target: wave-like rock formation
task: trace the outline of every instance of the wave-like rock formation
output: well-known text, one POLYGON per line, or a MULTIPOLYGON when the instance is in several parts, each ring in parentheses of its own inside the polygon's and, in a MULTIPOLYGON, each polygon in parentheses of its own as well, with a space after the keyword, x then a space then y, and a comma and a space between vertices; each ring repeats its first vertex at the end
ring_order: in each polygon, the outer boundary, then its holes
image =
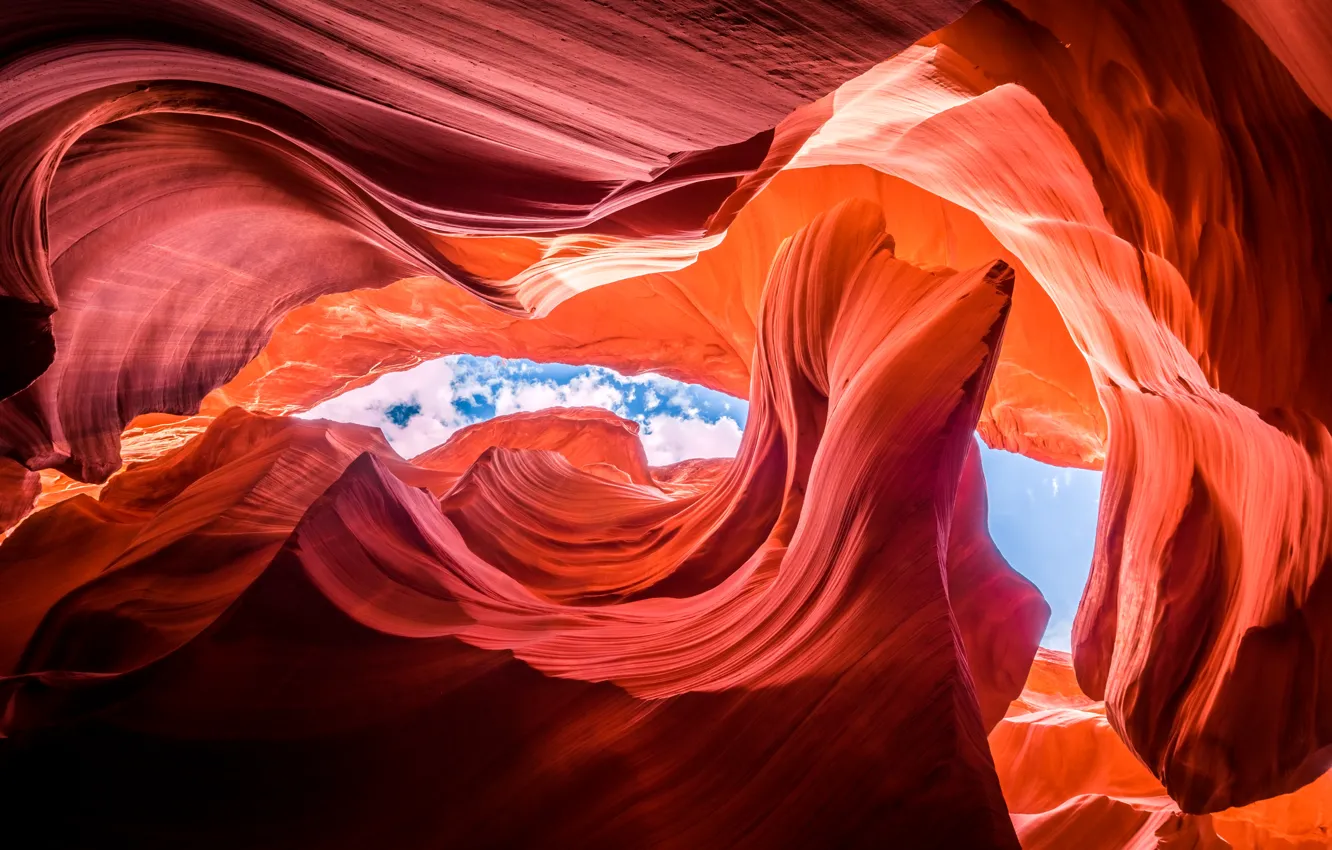
MULTIPOLYGON (((291 811, 287 827, 319 844, 361 841, 389 819, 405 832, 396 839, 596 846, 852 842, 915 835, 975 846, 1015 845, 984 736, 1017 692, 1049 612, 1037 592, 1001 560, 983 533, 983 485, 972 434, 1009 309, 1013 272, 1000 261, 963 272, 922 270, 894 257, 877 208, 854 201, 817 217, 778 253, 762 302, 750 420, 738 458, 696 492, 667 494, 615 432, 632 438, 632 426, 606 415, 568 412, 492 421, 412 464, 398 459, 373 430, 230 411, 183 449, 118 474, 96 500, 76 496, 27 520, 3 547, 6 597, 22 601, 7 634, 6 725, 24 770, 57 775, 65 766, 47 736, 79 738, 78 757, 130 745, 135 736, 170 736, 159 763, 138 767, 189 789, 193 804, 155 786, 179 817, 202 817, 197 786, 234 774, 280 776, 322 749, 329 777, 367 775, 376 753, 406 747, 430 723, 428 754, 451 778, 411 771, 390 782, 398 806, 426 806, 439 795, 457 800, 423 822, 385 811, 387 788, 367 798, 348 784, 333 817, 295 805, 310 789, 295 781, 284 796, 265 784, 227 797, 242 831, 269 806, 291 811), (197 748, 275 735, 292 746, 200 758, 197 748), (486 431, 502 431, 508 444, 475 450, 486 431), (48 547, 53 534, 79 541, 79 552, 48 547), (984 660, 984 675, 969 674, 971 655, 984 660)), ((126 835, 155 836, 157 811, 111 816, 126 835)), ((242 835, 214 825, 210 839, 233 844, 242 835)), ((114 790, 97 804, 115 810, 114 790)))
POLYGON ((0 527, 0 792, 17 807, 62 801, 63 816, 42 822, 52 846, 884 846, 1302 846, 1326 833, 1324 772, 1332 757, 1332 283, 1332 12, 1315 0, 1039 0, 720 3, 458 0, 358 4, 316 0, 90 3, 48 0, 0 8, 0 527), (631 422, 583 409, 499 418, 409 461, 367 429, 289 417, 378 375, 459 351, 651 370, 750 398, 750 421, 737 458, 649 468, 631 422), (975 431, 991 446, 1105 472, 1096 550, 1068 661, 1035 654, 1049 609, 989 541, 975 431))
POLYGON ((1203 816, 1182 813, 1160 782, 1129 750, 1107 722, 1105 702, 1091 700, 1078 688, 1068 654, 1040 649, 1022 693, 990 735, 991 748, 1004 792, 1023 848, 1085 848, 1091 850, 1158 847, 1237 848, 1275 848, 1279 850, 1313 850, 1327 846, 1332 837, 1332 773, 1293 793, 1203 816))

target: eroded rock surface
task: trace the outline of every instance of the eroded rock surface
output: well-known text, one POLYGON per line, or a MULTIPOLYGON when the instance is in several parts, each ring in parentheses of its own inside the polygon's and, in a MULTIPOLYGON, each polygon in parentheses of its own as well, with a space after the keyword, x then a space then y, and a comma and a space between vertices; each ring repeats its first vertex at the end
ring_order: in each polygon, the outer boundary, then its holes
POLYGON ((430 2, 360 7, 312 0, 88 4, 49 0, 0 10, 0 430, 0 650, 6 794, 21 802, 60 788, 71 810, 54 842, 273 844, 449 843, 604 846, 881 845, 888 836, 926 846, 1079 846, 1091 836, 1123 846, 1307 846, 1326 822, 1319 801, 1332 742, 1332 258, 1331 17, 1317 1, 1217 0, 701 4, 430 2), (460 351, 654 371, 749 398, 751 419, 738 457, 650 469, 630 423, 592 411, 547 412, 487 422, 410 461, 365 428, 288 418, 379 375, 460 351), (973 430, 992 446, 1105 472, 1096 553, 1068 659, 1032 658, 1049 609, 990 543, 973 430), (132 761, 132 781, 95 772, 132 761))

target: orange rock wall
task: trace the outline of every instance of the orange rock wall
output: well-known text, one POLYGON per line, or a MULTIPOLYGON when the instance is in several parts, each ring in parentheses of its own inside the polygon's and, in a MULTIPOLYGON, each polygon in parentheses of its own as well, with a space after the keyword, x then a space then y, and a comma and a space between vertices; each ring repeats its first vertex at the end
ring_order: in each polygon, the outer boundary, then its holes
POLYGON ((1332 434, 1332 136, 1329 16, 1322 3, 1228 0, 698 4, 431 2, 360 9, 318 0, 85 5, 53 0, 0 9, 0 331, 0 591, 1 727, 9 798, 28 806, 80 775, 54 844, 202 842, 275 845, 799 846, 904 842, 912 846, 1304 846, 1322 835, 1321 791, 1332 745, 1332 434), (459 351, 651 370, 750 398, 751 419, 738 458, 649 469, 630 423, 585 410, 484 422, 410 462, 367 429, 284 418, 382 374, 459 351), (1033 655, 1049 609, 991 544, 973 430, 992 446, 1105 472, 1095 557, 1067 659, 1033 655), (95 772, 148 752, 119 782, 95 772))

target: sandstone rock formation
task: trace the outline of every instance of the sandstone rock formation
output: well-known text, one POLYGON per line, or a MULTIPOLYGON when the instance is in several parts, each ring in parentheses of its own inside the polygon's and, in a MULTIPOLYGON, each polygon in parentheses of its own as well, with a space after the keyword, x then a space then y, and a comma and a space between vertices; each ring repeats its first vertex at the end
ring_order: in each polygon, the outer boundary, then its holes
MULTIPOLYGON (((77 736, 82 757, 149 738, 162 759, 133 769, 135 794, 149 787, 189 823, 207 811, 159 785, 213 781, 214 772, 279 775, 317 748, 338 751, 324 771, 359 776, 374 751, 410 746, 453 772, 446 783, 392 785, 398 806, 420 806, 440 792, 468 802, 423 820, 390 816, 383 796, 337 795, 337 818, 295 804, 309 789, 259 786, 231 796, 235 828, 211 826, 208 841, 233 844, 259 818, 328 846, 358 843, 388 816, 400 842, 532 842, 592 846, 857 842, 901 837, 980 846, 1017 846, 983 736, 1018 690, 1049 611, 1037 592, 999 557, 983 532, 983 487, 972 434, 1007 316, 1013 272, 1000 261, 963 272, 923 270, 893 257, 877 207, 850 201, 816 217, 778 252, 761 302, 750 422, 739 456, 704 490, 669 496, 622 440, 582 438, 589 424, 630 433, 630 425, 595 413, 551 413, 490 422, 412 464, 395 457, 377 431, 231 410, 184 448, 121 472, 95 500, 80 495, 31 517, 0 550, 7 597, 20 601, 6 633, 5 723, 25 772, 66 767, 48 741, 77 736), (198 760, 198 747, 275 738, 289 743, 198 760), (461 721, 412 744, 426 716, 461 721), (507 445, 474 452, 477 430, 503 432, 507 445), (51 535, 70 535, 78 548, 51 549, 51 535), (942 755, 950 766, 948 781, 934 780, 942 755), (970 675, 969 656, 984 660, 984 675, 970 675)), ((156 812, 113 816, 123 835, 163 840, 156 812)), ((65 838, 76 842, 105 824, 72 817, 65 838)))
POLYGON ((51 844, 322 846, 475 844, 501 846, 1089 846, 1304 846, 1320 837, 1332 732, 1332 435, 1332 21, 1325 3, 1266 0, 985 0, 880 0, 860 4, 430 0, 361 6, 324 0, 83 3, 49 0, 0 8, 0 447, 0 756, 6 800, 69 802, 51 844), (738 458, 649 468, 630 422, 578 409, 497 419, 409 461, 368 429, 289 418, 376 376, 459 351, 651 370, 749 398, 751 419, 738 458), (992 446, 1105 472, 1096 551, 1068 659, 1034 655, 1049 609, 991 544, 973 430, 992 446))
POLYGON ((1091 700, 1078 689, 1068 654, 1044 649, 1039 650, 1021 696, 1011 704, 1007 716, 990 734, 991 750, 1023 848, 1080 848, 1197 847, 1271 848, 1283 850, 1316 850, 1332 841, 1332 773, 1288 795, 1206 815, 1183 814, 1161 784, 1129 750, 1107 722, 1105 702, 1091 700))

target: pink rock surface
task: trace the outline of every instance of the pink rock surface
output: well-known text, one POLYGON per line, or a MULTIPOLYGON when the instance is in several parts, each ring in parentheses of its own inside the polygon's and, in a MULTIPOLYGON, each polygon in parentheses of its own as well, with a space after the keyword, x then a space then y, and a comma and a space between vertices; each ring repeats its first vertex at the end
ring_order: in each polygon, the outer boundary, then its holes
MULTIPOLYGON (((229 796, 231 825, 210 825, 207 842, 227 843, 259 821, 328 846, 357 845, 370 830, 396 841, 770 846, 784 843, 914 841, 1016 847, 983 734, 1017 691, 1049 612, 1034 588, 1011 571, 984 535, 982 479, 972 434, 1007 316, 1014 275, 1001 261, 962 271, 927 271, 894 258, 877 208, 851 201, 815 219, 779 250, 762 297, 750 421, 738 458, 691 493, 670 495, 622 441, 580 439, 589 426, 632 429, 605 414, 565 410, 494 420, 412 464, 397 458, 371 429, 230 411, 182 449, 117 474, 96 501, 80 496, 32 516, 0 550, 0 574, 24 605, 6 637, 5 732, 20 743, 20 765, 58 772, 64 760, 41 743, 60 730, 86 729, 88 753, 149 738, 158 754, 133 769, 191 830, 205 812, 151 778, 158 770, 191 787, 237 771, 277 776, 323 748, 323 774, 349 776, 331 818, 298 805, 311 789, 298 783, 279 793, 264 783, 229 796), (405 747, 448 767, 448 780, 421 784, 407 761, 379 774, 382 791, 362 796, 357 780, 373 756, 405 747), (470 454, 478 433, 494 433, 508 446, 486 448, 458 477, 449 464, 470 454), (216 741, 283 742, 199 760, 216 741), (444 790, 451 802, 424 818, 403 813, 444 790), (80 548, 42 552, 46 540, 74 528, 80 548), (588 470, 594 450, 626 480, 588 470), (972 653, 986 676, 968 672, 972 653)), ((114 828, 153 844, 167 837, 154 811, 116 810, 114 828)), ((63 829, 93 828, 78 812, 63 829)))
POLYGON ((1332 750, 1332 434, 1332 131, 1325 4, 1234 0, 701 4, 319 3, 179 2, 100 6, 51 0, 0 9, 0 339, 0 630, 6 747, 27 784, 1 789, 21 801, 79 771, 149 750, 134 778, 75 787, 63 843, 170 843, 208 823, 215 844, 362 845, 370 840, 589 846, 882 844, 888 835, 925 846, 1076 846, 1092 837, 1129 846, 1300 846, 1323 823, 1313 803, 1332 750), (584 410, 485 423, 411 463, 366 429, 283 418, 385 373, 460 351, 651 370, 750 398, 751 420, 738 458, 649 469, 628 423, 584 410), (1032 673, 1062 682, 1030 723, 1005 718, 986 748, 981 740, 1020 689, 1048 610, 989 542, 973 429, 990 445, 1105 472, 1096 554, 1073 636, 1072 669, 1032 673), (261 777, 233 802, 224 777, 261 777))

